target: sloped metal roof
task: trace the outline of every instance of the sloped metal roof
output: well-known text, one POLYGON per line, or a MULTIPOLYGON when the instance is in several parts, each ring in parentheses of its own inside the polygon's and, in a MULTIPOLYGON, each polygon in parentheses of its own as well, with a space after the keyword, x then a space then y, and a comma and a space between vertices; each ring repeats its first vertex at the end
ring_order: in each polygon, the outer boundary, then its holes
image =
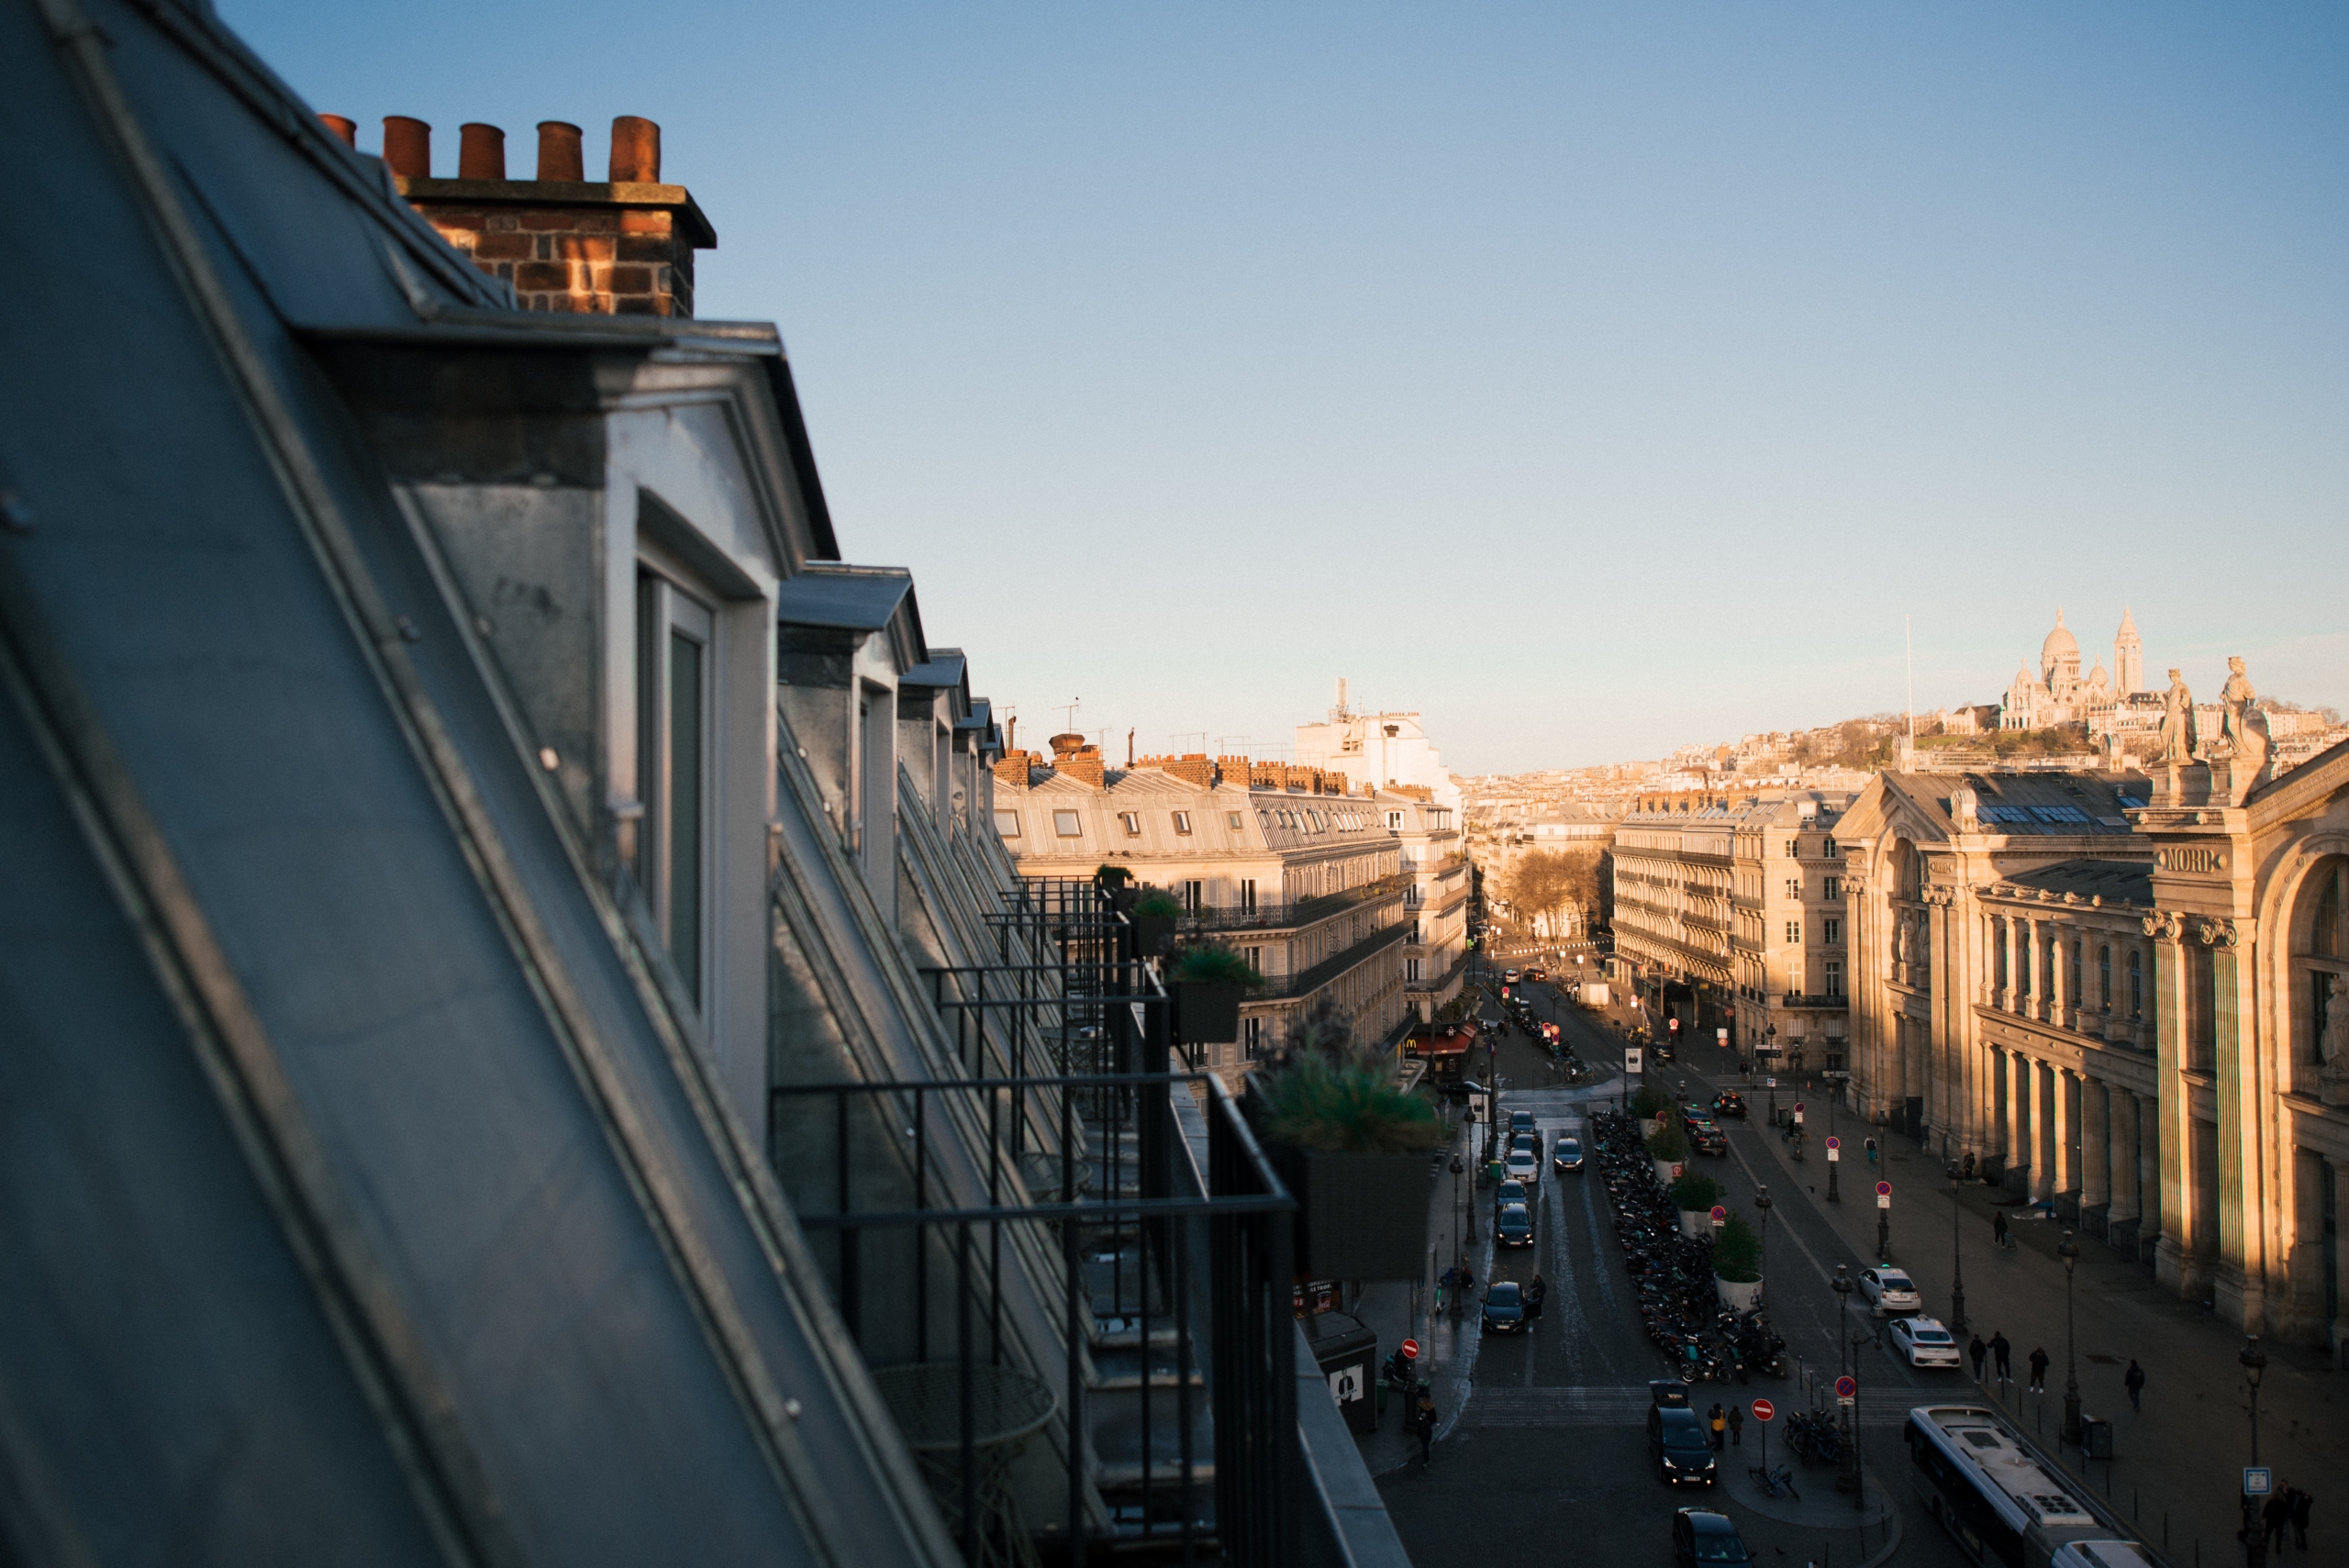
POLYGON ((669 1016, 496 705, 381 476, 289 321, 430 327, 415 302, 481 311, 495 297, 206 16, 169 3, 0 2, 0 128, 28 157, 0 241, 0 278, 28 307, 0 317, 0 477, 19 522, 0 537, 0 810, 13 860, 0 888, 0 1375, 15 1551, 31 1562, 938 1562, 952 1554, 756 1153, 713 1094, 689 1021, 669 1016))

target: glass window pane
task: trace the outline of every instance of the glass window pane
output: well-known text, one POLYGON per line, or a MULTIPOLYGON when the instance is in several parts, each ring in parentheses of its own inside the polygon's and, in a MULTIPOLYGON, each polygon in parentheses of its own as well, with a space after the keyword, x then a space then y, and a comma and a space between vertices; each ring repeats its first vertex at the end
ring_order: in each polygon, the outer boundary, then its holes
POLYGON ((673 629, 671 639, 669 751, 670 777, 668 854, 671 954, 697 1006, 700 1001, 702 844, 703 650, 699 644, 673 629))

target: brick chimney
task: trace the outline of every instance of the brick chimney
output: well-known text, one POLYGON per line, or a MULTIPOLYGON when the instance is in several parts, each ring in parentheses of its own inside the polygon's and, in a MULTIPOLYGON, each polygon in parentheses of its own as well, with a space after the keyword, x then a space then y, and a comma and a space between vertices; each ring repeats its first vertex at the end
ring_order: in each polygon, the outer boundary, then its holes
MULTIPOLYGON (((484 272, 510 283, 522 308, 542 311, 690 317, 694 310, 694 251, 717 247, 716 232, 685 187, 660 183, 660 128, 653 121, 622 116, 613 122, 607 182, 585 182, 582 130, 562 121, 540 123, 535 180, 507 179, 504 131, 484 123, 462 126, 457 178, 432 177, 429 125, 406 117, 386 117, 383 154, 397 189, 438 231, 484 272)), ((355 126, 340 116, 321 116, 340 138, 355 145, 355 126)))

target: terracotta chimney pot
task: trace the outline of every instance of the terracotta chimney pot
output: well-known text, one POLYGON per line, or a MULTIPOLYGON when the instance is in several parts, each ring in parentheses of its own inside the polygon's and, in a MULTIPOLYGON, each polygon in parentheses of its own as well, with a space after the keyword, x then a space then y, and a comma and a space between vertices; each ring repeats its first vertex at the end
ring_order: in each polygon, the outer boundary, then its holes
POLYGON ((430 178, 430 125, 408 117, 392 116, 384 118, 384 161, 395 176, 415 179, 430 178))
POLYGON ((611 183, 659 183, 661 157, 660 128, 656 123, 638 116, 617 116, 612 124, 608 178, 611 183))
POLYGON ((541 182, 584 183, 583 131, 578 126, 560 121, 539 122, 539 149, 537 179, 541 182))
POLYGON ((332 114, 320 114, 319 119, 346 144, 355 150, 357 128, 356 122, 349 117, 332 114))
POLYGON ((505 132, 495 126, 470 121, 461 127, 459 179, 503 182, 506 178, 505 132))

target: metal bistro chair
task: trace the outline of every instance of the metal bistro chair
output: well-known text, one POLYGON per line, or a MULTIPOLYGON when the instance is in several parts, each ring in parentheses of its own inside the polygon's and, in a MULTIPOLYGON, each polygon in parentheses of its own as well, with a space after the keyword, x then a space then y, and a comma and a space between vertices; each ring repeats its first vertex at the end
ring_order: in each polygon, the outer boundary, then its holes
MULTIPOLYGON (((974 1473, 972 1568, 1041 1567, 1011 1482, 1012 1467, 1029 1438, 1044 1426, 1057 1408, 1057 1396, 1050 1386, 1028 1373, 1011 1367, 982 1364, 969 1368, 974 1379, 974 1473)), ((962 1365, 953 1362, 929 1362, 874 1370, 872 1376, 939 1504, 951 1534, 962 1537, 962 1365)))

